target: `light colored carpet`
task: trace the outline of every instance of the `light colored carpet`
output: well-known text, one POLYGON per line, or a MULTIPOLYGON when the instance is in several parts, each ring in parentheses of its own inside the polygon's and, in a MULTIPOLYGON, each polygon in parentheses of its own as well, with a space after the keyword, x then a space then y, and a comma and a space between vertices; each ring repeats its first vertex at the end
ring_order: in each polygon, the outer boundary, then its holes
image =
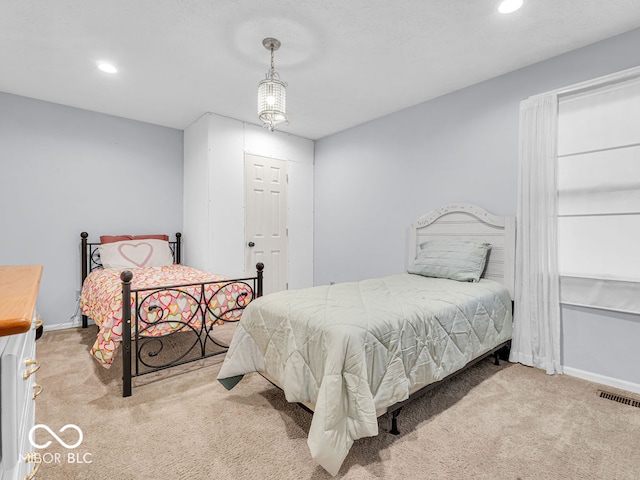
MULTIPOLYGON (((57 432, 66 424, 77 424, 85 434, 81 446, 67 451, 44 430, 37 430, 37 442, 53 441, 45 450, 38 480, 103 479, 327 479, 331 476, 313 461, 305 444, 312 416, 296 405, 287 403, 282 393, 257 374, 248 375, 231 391, 226 391, 215 379, 223 357, 206 360, 179 371, 169 370, 137 380, 131 398, 121 398, 121 367, 119 360, 109 371, 100 366, 88 353, 96 332, 95 328, 46 332, 37 343, 37 356, 43 365, 36 379, 45 389, 37 400, 36 420, 57 432)), ((506 480, 599 479, 636 480, 640 478, 640 409, 597 397, 598 385, 567 376, 549 376, 539 370, 504 362, 499 367, 486 360, 404 408, 399 418, 400 436, 390 435, 388 417, 379 418, 380 435, 356 441, 336 478, 353 479, 479 479, 506 480)), ((78 438, 72 430, 58 434, 70 444, 78 438)))

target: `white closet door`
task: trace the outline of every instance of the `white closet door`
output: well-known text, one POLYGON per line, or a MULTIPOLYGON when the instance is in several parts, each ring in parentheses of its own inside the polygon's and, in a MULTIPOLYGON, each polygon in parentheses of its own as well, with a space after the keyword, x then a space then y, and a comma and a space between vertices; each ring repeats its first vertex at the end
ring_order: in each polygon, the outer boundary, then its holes
POLYGON ((245 271, 249 273, 255 271, 256 262, 261 262, 265 265, 264 274, 264 294, 270 293, 287 289, 288 285, 287 190, 287 161, 260 156, 245 154, 245 181, 246 185, 245 218, 245 271))

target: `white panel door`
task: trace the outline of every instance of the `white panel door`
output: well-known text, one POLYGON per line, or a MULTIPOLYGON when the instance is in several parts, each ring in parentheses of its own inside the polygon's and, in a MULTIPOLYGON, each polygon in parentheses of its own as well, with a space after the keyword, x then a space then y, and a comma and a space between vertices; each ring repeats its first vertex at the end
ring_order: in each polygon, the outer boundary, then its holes
POLYGON ((287 224, 287 162, 267 157, 245 154, 245 271, 251 275, 257 262, 261 262, 265 265, 264 272, 264 294, 287 289, 288 285, 287 224))

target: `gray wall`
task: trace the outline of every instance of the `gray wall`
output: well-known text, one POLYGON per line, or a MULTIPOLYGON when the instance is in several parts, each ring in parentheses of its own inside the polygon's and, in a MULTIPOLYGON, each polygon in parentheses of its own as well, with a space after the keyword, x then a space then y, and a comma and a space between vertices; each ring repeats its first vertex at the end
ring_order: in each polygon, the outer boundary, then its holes
POLYGON ((182 228, 182 169, 183 131, 176 130, 3 93, 0 93, 0 265, 42 264, 44 268, 37 308, 47 327, 68 323, 75 309, 76 292, 80 287, 79 233, 86 230, 94 240, 101 234, 177 232, 182 228))
MULTIPOLYGON (((515 215, 517 204, 517 181, 519 102, 529 96, 640 65, 640 28, 630 32, 510 73, 316 141, 315 193, 314 284, 361 279, 405 271, 408 240, 408 225, 419 216, 448 202, 468 202, 477 204, 497 214, 515 215)), ((573 368, 606 375, 610 368, 597 372, 601 365, 579 356, 572 337, 565 336, 564 361, 573 368)), ((621 378, 640 383, 637 370, 622 366, 617 371, 621 378)), ((591 331, 590 347, 598 344, 597 332, 591 331)), ((600 312, 603 322, 614 321, 604 312, 600 312)), ((569 321, 573 330, 576 316, 571 314, 569 321)), ((611 352, 610 362, 618 361, 615 352, 611 352)), ((640 319, 634 316, 631 321, 640 325, 640 319)))

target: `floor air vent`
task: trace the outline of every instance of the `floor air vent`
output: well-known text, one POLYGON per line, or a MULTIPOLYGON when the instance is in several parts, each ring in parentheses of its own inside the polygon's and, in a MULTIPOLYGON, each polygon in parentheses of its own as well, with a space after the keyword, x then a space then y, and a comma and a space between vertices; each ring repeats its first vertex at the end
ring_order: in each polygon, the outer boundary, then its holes
POLYGON ((599 389, 598 393, 600 397, 620 403, 640 408, 640 401, 629 398, 608 392, 600 390, 599 389))

